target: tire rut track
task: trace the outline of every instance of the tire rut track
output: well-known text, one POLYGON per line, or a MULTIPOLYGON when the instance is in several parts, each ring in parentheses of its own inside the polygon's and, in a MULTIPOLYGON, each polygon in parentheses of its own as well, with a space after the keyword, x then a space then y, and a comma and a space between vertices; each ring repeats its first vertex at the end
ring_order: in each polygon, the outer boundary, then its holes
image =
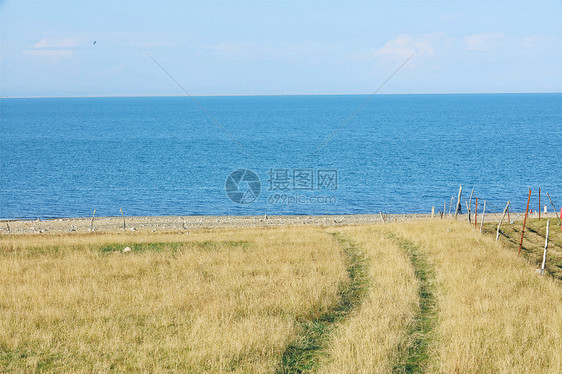
POLYGON ((418 297, 419 295, 419 308, 414 318, 413 324, 409 332, 410 338, 406 340, 406 346, 401 347, 402 357, 399 358, 393 369, 393 373, 422 373, 427 370, 430 358, 430 350, 434 341, 433 331, 437 323, 437 317, 438 315, 434 284, 435 280, 433 267, 427 261, 419 246, 405 238, 399 237, 392 233, 387 235, 395 241, 398 245, 408 256, 414 268, 415 275, 419 282, 418 297))
POLYGON ((347 265, 346 269, 349 281, 344 283, 339 293, 338 301, 325 313, 318 318, 299 322, 301 333, 295 340, 288 345, 283 354, 280 366, 276 373, 301 373, 312 372, 318 368, 320 358, 325 354, 324 350, 331 334, 340 322, 346 319, 362 302, 367 294, 369 279, 366 258, 363 252, 356 243, 338 233, 329 233, 342 249, 346 258, 347 265))

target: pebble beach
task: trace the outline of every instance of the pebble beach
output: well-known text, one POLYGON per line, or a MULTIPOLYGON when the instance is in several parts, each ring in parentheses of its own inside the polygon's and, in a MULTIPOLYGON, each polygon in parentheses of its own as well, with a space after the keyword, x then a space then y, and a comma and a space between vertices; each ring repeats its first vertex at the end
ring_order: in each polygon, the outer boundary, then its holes
MULTIPOLYGON (((35 234, 81 232, 93 232, 144 231, 154 232, 171 231, 181 231, 201 229, 262 227, 275 226, 300 225, 334 226, 343 225, 353 225, 375 223, 387 223, 431 219, 431 214, 363 214, 359 215, 329 215, 243 216, 145 216, 125 217, 125 227, 123 227, 123 217, 95 217, 92 224, 92 217, 66 218, 60 218, 44 220, 6 220, 0 221, 0 234, 35 234)), ((499 221, 502 213, 490 213, 485 216, 486 221, 490 220, 499 221)), ((521 220, 525 213, 511 213, 511 220, 521 220)), ((553 212, 541 217, 556 219, 553 212)), ((465 220, 469 217, 465 214, 458 216, 458 220, 465 220)), ((433 219, 441 219, 440 215, 435 214, 433 219)), ((535 218, 539 216, 535 213, 529 216, 535 218)), ((444 218, 448 219, 453 217, 446 214, 444 218)), ((482 217, 479 213, 478 217, 479 221, 482 217)))

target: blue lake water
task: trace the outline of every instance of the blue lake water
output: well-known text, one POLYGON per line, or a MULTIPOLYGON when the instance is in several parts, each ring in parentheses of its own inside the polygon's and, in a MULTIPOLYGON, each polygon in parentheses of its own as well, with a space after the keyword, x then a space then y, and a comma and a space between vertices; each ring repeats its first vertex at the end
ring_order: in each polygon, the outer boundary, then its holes
POLYGON ((70 217, 91 215, 94 208, 102 216, 118 215, 121 207, 127 215, 318 214, 389 213, 428 213, 434 205, 437 211, 457 193, 459 184, 463 185, 465 199, 473 186, 480 201, 487 200, 489 211, 500 211, 509 199, 515 210, 524 210, 528 186, 533 189, 533 203, 538 208, 536 189, 548 192, 559 207, 562 202, 562 94, 472 94, 468 95, 375 95, 351 118, 369 96, 321 96, 197 97, 204 110, 188 97, 130 98, 74 98, 0 99, 0 218, 70 217), (229 174, 238 169, 249 169, 255 174, 238 172, 226 184, 229 174))

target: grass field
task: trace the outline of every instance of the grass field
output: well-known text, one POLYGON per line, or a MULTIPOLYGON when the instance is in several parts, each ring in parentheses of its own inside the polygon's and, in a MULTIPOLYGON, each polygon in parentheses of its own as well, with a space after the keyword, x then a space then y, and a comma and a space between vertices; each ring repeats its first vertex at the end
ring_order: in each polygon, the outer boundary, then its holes
MULTIPOLYGON (((562 373, 562 286, 554 277, 537 275, 535 264, 515 252, 507 235, 497 244, 493 235, 482 235, 467 224, 448 220, 418 222, 332 227, 289 226, 270 228, 220 229, 162 233, 133 232, 76 234, 10 235, 0 236, 0 372, 124 372, 263 373, 318 372, 323 373, 452 372, 562 373)), ((539 235, 542 229, 532 221, 529 227, 539 235)))
MULTIPOLYGON (((522 254, 534 265, 538 268, 541 266, 543 257, 545 243, 547 219, 532 218, 527 220, 522 249, 522 254)), ((562 282, 562 230, 556 218, 550 218, 549 242, 545 269, 547 273, 562 282)), ((519 220, 512 223, 508 222, 504 222, 501 227, 500 234, 500 239, 505 245, 514 250, 518 250, 521 239, 522 221, 519 220)), ((486 224, 483 231, 496 237, 497 223, 486 224)))

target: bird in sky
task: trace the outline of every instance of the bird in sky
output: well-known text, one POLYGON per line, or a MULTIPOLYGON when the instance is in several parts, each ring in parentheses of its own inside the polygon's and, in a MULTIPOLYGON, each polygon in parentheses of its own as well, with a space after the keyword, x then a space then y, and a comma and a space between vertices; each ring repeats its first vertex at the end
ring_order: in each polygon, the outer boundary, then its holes
POLYGON ((96 41, 94 41, 93 44, 94 46, 96 43, 96 41))

